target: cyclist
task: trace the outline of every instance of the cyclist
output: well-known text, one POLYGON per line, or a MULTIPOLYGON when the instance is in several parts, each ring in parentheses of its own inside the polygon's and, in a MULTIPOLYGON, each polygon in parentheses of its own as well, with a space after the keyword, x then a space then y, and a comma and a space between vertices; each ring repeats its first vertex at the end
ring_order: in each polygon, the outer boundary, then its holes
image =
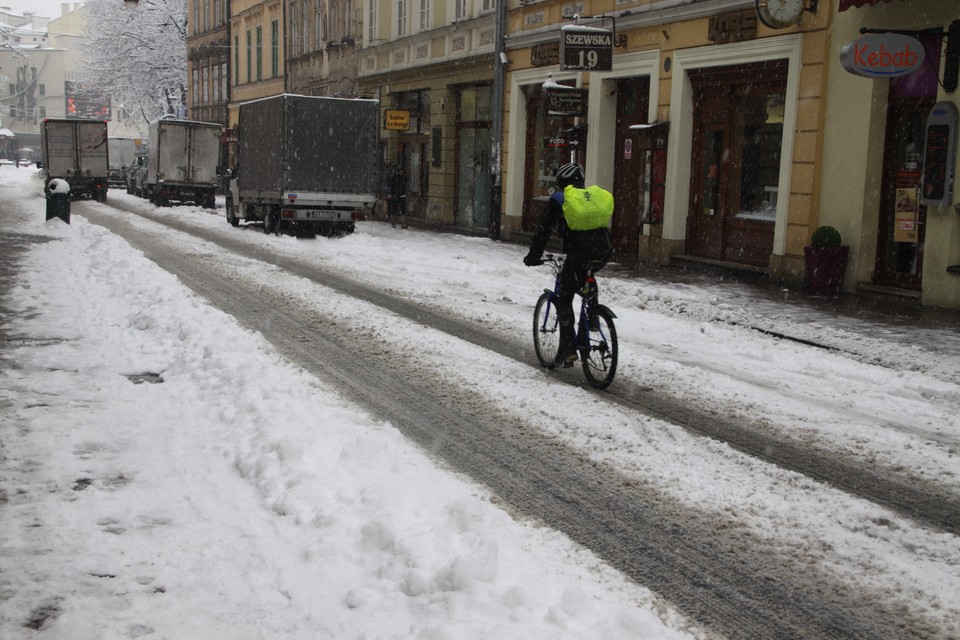
POLYGON ((542 264, 542 254, 553 229, 557 226, 566 258, 560 276, 560 290, 554 301, 560 328, 559 347, 555 362, 559 366, 571 366, 578 358, 574 325, 573 296, 582 288, 590 268, 595 273, 605 265, 612 255, 612 245, 609 224, 614 208, 613 194, 597 186, 586 187, 583 167, 576 163, 567 163, 559 168, 556 175, 556 189, 551 195, 542 213, 529 250, 523 261, 528 267, 542 264))

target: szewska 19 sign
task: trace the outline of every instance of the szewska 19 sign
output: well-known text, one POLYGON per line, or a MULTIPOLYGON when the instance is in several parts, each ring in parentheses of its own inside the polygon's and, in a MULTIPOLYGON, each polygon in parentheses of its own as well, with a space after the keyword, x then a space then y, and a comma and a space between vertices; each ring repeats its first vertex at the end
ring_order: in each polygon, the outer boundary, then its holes
POLYGON ((561 31, 561 55, 562 69, 567 70, 590 71, 612 71, 613 47, 613 33, 609 30, 599 28, 568 25, 563 27, 561 31))

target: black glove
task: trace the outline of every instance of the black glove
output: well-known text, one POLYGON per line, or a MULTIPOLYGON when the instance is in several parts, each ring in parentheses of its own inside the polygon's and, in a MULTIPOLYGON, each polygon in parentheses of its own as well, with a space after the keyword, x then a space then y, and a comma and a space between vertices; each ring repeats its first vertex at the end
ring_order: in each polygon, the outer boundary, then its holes
POLYGON ((523 259, 523 263, 528 267, 541 265, 542 263, 541 255, 535 253, 531 251, 523 259))

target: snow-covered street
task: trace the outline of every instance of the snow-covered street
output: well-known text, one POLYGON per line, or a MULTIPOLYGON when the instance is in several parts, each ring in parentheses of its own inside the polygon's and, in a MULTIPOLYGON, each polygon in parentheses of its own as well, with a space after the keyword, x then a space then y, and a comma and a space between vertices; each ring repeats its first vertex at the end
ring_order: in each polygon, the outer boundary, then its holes
MULTIPOLYGON (((0 165, 0 210, 5 246, 16 251, 20 272, 0 296, 0 581, 0 635, 5 639, 238 638, 575 638, 580 639, 713 637, 715 633, 562 533, 504 507, 494 492, 462 475, 315 376, 289 363, 261 336, 206 302, 115 234, 89 222, 82 210, 123 219, 146 235, 158 233, 211 266, 315 308, 319 317, 355 318, 372 343, 410 350, 456 393, 471 393, 635 483, 653 487, 678 507, 707 513, 844 585, 904 614, 902 637, 960 638, 960 543, 957 536, 655 417, 641 416, 570 380, 574 374, 548 372, 403 318, 363 324, 388 312, 129 212, 138 210, 244 243, 256 251, 315 263, 339 275, 482 327, 507 343, 529 341, 531 309, 550 272, 522 267, 525 247, 367 222, 346 238, 303 240, 229 227, 220 211, 178 206, 163 210, 114 189, 106 203, 74 203, 71 225, 45 220, 37 171, 0 165)), ((619 275, 613 268, 599 275, 603 301, 617 312, 621 363, 613 388, 650 387, 729 421, 743 421, 769 438, 833 454, 908 483, 937 487, 954 502, 960 490, 960 329, 925 329, 912 341, 910 329, 833 316, 804 306, 789 309, 734 283, 716 288, 619 275), (778 338, 755 328, 817 342, 830 350, 778 338)))

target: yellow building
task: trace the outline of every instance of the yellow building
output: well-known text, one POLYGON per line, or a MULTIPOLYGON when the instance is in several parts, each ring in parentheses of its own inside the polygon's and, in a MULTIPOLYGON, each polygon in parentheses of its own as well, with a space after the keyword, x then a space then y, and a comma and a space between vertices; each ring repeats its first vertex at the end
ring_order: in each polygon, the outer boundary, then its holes
POLYGON ((919 12, 915 3, 901 0, 886 3, 840 0, 841 9, 834 18, 827 62, 828 88, 824 105, 822 168, 816 177, 819 181, 818 223, 837 227, 850 248, 850 262, 846 272, 845 289, 866 292, 875 291, 919 299, 922 304, 960 309, 960 198, 955 190, 960 178, 956 168, 956 147, 952 159, 953 195, 944 202, 923 204, 922 170, 934 151, 926 144, 927 124, 934 111, 960 110, 956 65, 948 78, 947 70, 960 53, 960 10, 954 0, 927 1, 919 12), (911 31, 927 52, 919 69, 909 74, 888 79, 874 79, 850 74, 840 63, 842 47, 863 37, 860 29, 911 31), (951 38, 955 53, 952 63, 946 54, 951 38))
POLYGON ((230 0, 231 78, 231 92, 229 121, 231 128, 236 127, 240 104, 253 99, 282 94, 285 90, 285 62, 286 58, 285 9, 283 0, 230 0))
POLYGON ((680 256, 779 274, 790 267, 791 257, 809 236, 807 221, 816 215, 814 173, 819 150, 821 98, 825 84, 824 61, 829 9, 802 15, 800 24, 774 30, 758 22, 752 2, 608 2, 536 3, 510 12, 507 169, 504 227, 508 232, 531 232, 542 202, 552 187, 552 170, 561 162, 576 158, 586 166, 588 180, 612 189, 618 202, 613 227, 617 252, 621 257, 662 262, 680 256), (573 25, 572 10, 583 10, 582 16, 608 15, 606 20, 580 19, 580 25, 617 31, 612 69, 604 71, 564 70, 560 62, 559 25, 573 25), (575 115, 544 110, 546 80, 583 89, 583 112, 575 115))
POLYGON ((750 0, 655 1, 585 0, 581 2, 545 1, 511 3, 507 33, 508 66, 506 147, 502 228, 505 236, 523 240, 531 231, 553 184, 553 172, 560 163, 574 159, 585 165, 588 180, 612 189, 618 203, 612 229, 619 259, 659 262, 686 260, 766 273, 774 282, 803 283, 806 247, 815 228, 826 223, 837 228, 851 251, 843 287, 921 297, 924 304, 960 307, 960 277, 949 266, 960 264, 960 222, 953 202, 916 218, 917 227, 927 226, 927 238, 911 245, 893 236, 895 190, 888 188, 891 157, 884 161, 884 144, 916 145, 917 128, 938 101, 956 102, 956 95, 936 86, 938 70, 931 66, 915 72, 910 80, 872 80, 849 75, 840 65, 840 48, 858 35, 861 27, 921 30, 930 46, 930 60, 940 60, 945 48, 940 35, 957 16, 954 0, 929 1, 919 13, 907 1, 841 0, 796 3, 796 12, 781 22, 757 12, 766 5, 750 0), (592 71, 567 58, 559 44, 563 26, 609 30, 614 46, 610 68, 592 71), (912 137, 890 136, 887 131, 905 116, 897 108, 898 85, 915 83, 924 71, 929 77, 921 104, 912 114, 912 137))

